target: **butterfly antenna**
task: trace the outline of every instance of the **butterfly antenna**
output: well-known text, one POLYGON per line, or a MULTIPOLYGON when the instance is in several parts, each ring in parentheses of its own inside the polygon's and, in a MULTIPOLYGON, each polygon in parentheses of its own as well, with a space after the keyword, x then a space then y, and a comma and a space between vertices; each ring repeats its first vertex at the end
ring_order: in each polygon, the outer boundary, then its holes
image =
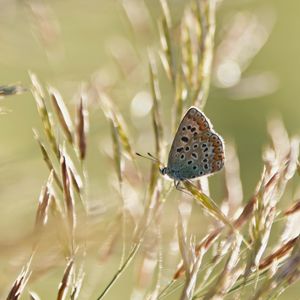
POLYGON ((148 152, 147 154, 148 156, 143 155, 137 152, 136 151, 136 155, 137 155, 144 158, 160 164, 163 165, 158 158, 154 157, 151 153, 148 152))

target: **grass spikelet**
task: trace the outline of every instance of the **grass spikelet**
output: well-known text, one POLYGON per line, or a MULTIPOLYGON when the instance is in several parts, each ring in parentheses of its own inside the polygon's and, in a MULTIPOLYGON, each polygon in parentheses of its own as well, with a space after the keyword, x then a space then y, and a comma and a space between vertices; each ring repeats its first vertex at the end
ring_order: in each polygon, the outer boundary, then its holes
POLYGON ((74 233, 76 221, 75 214, 74 200, 73 198, 71 178, 69 169, 64 155, 62 152, 61 159, 61 168, 62 176, 63 188, 63 192, 66 210, 69 228, 69 230, 72 246, 71 250, 73 253, 74 249, 74 233))
POLYGON ((131 149, 133 149, 125 123, 121 114, 119 113, 117 108, 107 94, 104 93, 100 91, 98 91, 101 107, 105 115, 108 120, 112 120, 120 138, 121 143, 123 148, 130 159, 131 158, 134 162, 135 158, 135 152, 131 149))
POLYGON ((122 182, 123 184, 123 179, 122 168, 123 162, 121 154, 121 149, 119 137, 118 132, 112 120, 110 120, 111 133, 113 145, 113 158, 117 175, 120 189, 121 191, 122 182))
POLYGON ((196 1, 196 14, 198 23, 200 27, 200 30, 198 38, 198 42, 200 46, 200 51, 196 54, 198 55, 197 59, 198 63, 197 74, 197 86, 194 93, 193 104, 201 109, 205 106, 209 91, 212 68, 213 51, 214 47, 215 26, 216 4, 216 0, 210 1, 205 0, 200 2, 196 1))
POLYGON ((73 273, 73 267, 74 263, 73 259, 70 259, 64 271, 63 277, 59 285, 57 297, 56 299, 58 300, 62 300, 66 299, 66 296, 70 286, 70 283, 71 277, 73 273))
POLYGON ((40 138, 36 130, 33 130, 35 140, 36 140, 39 146, 42 153, 43 158, 50 172, 53 172, 53 176, 55 181, 60 189, 61 190, 63 189, 61 181, 54 167, 50 158, 50 153, 49 155, 48 151, 45 146, 40 139, 40 138))
POLYGON ((183 260, 183 264, 185 271, 185 275, 186 277, 183 289, 179 300, 187 300, 192 298, 193 296, 196 283, 197 275, 198 274, 204 252, 201 251, 197 256, 194 251, 195 248, 193 244, 188 242, 186 234, 183 225, 182 217, 180 211, 178 211, 178 223, 177 227, 178 235, 178 241, 181 255, 183 260))
POLYGON ((29 292, 30 298, 30 300, 41 300, 37 293, 36 293, 32 291, 29 292))
POLYGON ((73 138, 74 126, 72 121, 68 110, 63 100, 61 95, 55 88, 51 87, 48 88, 48 89, 51 101, 55 112, 58 118, 60 124, 66 136, 68 141, 72 144, 73 142, 73 138))
POLYGON ((231 251, 230 250, 229 256, 225 265, 221 273, 212 287, 203 298, 204 300, 215 299, 222 299, 226 295, 228 290, 232 287, 238 278, 242 273, 242 269, 238 266, 238 262, 240 259, 240 250, 242 239, 238 236, 231 251))
POLYGON ((55 155, 59 158, 59 150, 57 141, 54 132, 52 121, 51 121, 49 113, 46 106, 44 92, 35 74, 34 74, 30 72, 29 74, 32 82, 33 87, 32 88, 32 93, 36 102, 37 106, 38 112, 42 121, 45 133, 49 141, 53 151, 55 155))
POLYGON ((10 290, 6 299, 7 300, 18 300, 22 294, 26 286, 31 275, 31 269, 30 271, 31 265, 31 258, 28 263, 26 265, 21 271, 13 284, 10 290))
POLYGON ((171 19, 168 5, 166 0, 160 0, 161 5, 163 13, 163 14, 160 26, 160 39, 162 48, 162 52, 160 54, 162 64, 169 79, 174 85, 176 81, 176 69, 174 56, 172 43, 171 39, 171 19))
POLYGON ((81 160, 84 160, 86 156, 86 150, 87 144, 86 137, 88 129, 88 112, 86 108, 85 99, 82 95, 80 98, 79 104, 77 108, 77 118, 76 127, 77 141, 79 152, 79 156, 81 160))
POLYGON ((284 215, 287 216, 291 215, 299 211, 300 207, 300 199, 298 200, 289 208, 284 212, 284 215))
POLYGON ((51 186, 53 181, 53 172, 51 172, 48 179, 46 186, 42 188, 39 199, 37 213, 36 211, 35 226, 35 231, 40 231, 47 222, 48 218, 48 211, 51 199, 50 193, 49 186, 51 186))

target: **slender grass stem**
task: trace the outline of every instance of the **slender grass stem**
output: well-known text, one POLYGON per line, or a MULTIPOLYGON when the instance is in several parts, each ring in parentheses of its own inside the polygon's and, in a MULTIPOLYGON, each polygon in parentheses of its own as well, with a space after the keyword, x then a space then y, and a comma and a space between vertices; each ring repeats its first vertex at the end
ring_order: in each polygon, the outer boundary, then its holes
POLYGON ((140 243, 138 243, 134 245, 126 260, 125 260, 123 264, 118 270, 113 277, 109 283, 105 288, 101 294, 97 299, 98 300, 99 300, 103 299, 105 295, 106 295, 116 282, 118 279, 126 269, 135 256, 138 251, 139 247, 140 247, 140 243))

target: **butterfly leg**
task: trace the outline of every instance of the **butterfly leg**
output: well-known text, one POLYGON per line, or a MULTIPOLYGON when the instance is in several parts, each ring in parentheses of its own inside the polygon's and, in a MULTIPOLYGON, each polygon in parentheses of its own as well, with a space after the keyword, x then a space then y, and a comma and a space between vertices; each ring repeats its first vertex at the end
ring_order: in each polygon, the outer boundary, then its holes
POLYGON ((181 192, 186 193, 184 194, 191 195, 184 189, 185 188, 180 186, 181 181, 179 180, 174 180, 174 184, 176 189, 181 192))

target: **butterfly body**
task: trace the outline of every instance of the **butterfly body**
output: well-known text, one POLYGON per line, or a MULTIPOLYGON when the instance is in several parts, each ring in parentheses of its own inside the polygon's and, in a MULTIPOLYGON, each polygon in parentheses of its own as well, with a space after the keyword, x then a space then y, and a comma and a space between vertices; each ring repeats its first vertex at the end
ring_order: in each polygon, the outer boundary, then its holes
POLYGON ((224 144, 222 138, 214 131, 208 118, 198 108, 191 106, 183 118, 179 126, 174 138, 169 155, 167 167, 160 170, 163 175, 167 174, 168 176, 176 181, 180 181, 189 179, 193 179, 201 176, 208 175, 221 170, 224 164, 224 144))

